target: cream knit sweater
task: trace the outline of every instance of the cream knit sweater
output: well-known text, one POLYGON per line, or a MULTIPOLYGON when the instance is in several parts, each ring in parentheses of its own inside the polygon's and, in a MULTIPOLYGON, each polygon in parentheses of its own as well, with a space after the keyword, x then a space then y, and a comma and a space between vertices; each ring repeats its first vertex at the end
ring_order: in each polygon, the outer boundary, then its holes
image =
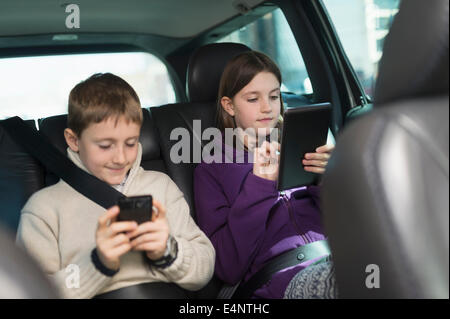
MULTIPOLYGON (((112 277, 107 277, 97 270, 91 260, 91 252, 95 246, 95 235, 98 219, 106 210, 77 192, 65 182, 61 180, 55 185, 42 189, 31 196, 22 210, 17 236, 17 244, 25 249, 37 261, 66 298, 90 298, 96 295, 124 287, 146 282, 173 282, 188 290, 197 290, 205 286, 212 276, 214 271, 215 251, 209 240, 194 222, 189 213, 189 209, 182 193, 171 179, 163 173, 143 170, 140 166, 142 150, 139 144, 138 156, 130 171, 122 192, 128 196, 150 194, 165 206, 171 234, 178 242, 178 257, 169 267, 162 269, 151 266, 146 263, 142 252, 132 251, 122 256, 120 260, 120 271, 112 277), (73 283, 74 269, 79 269, 79 289, 73 283)), ((87 171, 77 154, 68 148, 69 158, 78 166, 87 171)))

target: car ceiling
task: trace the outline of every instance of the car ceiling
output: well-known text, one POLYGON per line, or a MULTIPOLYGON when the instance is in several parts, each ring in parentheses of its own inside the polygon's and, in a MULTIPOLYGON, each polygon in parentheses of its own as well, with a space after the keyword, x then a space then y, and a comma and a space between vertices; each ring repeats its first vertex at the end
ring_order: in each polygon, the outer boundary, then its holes
POLYGON ((193 37, 210 28, 221 23, 242 12, 240 8, 245 7, 252 8, 265 1, 261 0, 134 0, 80 0, 76 1, 58 0, 0 0, 0 37, 47 34, 80 33, 122 33, 149 34, 166 37, 177 38, 193 37), (80 10, 80 29, 68 29, 65 25, 66 18, 70 13, 65 12, 66 5, 76 3, 80 10))

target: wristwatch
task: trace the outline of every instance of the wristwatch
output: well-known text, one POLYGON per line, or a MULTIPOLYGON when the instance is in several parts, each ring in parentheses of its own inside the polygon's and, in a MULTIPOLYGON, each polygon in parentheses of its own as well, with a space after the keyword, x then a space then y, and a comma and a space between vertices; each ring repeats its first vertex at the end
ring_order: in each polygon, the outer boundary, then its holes
POLYGON ((160 258, 156 260, 151 260, 151 259, 147 257, 149 264, 159 268, 165 268, 169 266, 174 262, 177 257, 178 251, 178 244, 175 238, 173 237, 169 234, 169 236, 167 240, 166 249, 164 255, 160 258))

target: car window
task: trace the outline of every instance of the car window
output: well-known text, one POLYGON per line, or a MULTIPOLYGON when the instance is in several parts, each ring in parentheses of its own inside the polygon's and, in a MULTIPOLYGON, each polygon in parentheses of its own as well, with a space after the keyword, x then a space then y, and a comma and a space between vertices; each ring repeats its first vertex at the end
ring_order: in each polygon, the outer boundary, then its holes
POLYGON ((281 9, 276 9, 253 22, 239 29, 216 42, 232 42, 245 44, 253 50, 259 51, 264 53, 271 57, 277 64, 281 71, 283 80, 282 87, 282 91, 286 92, 290 92, 301 95, 313 93, 313 89, 302 57, 293 34, 287 21, 281 9))
POLYGON ((398 10, 400 0, 322 0, 328 12, 343 47, 366 93, 370 96, 373 94, 373 90, 378 68, 378 63, 382 55, 383 44, 394 17, 398 10))
POLYGON ((123 53, 111 53, 43 56, 11 58, 4 58, 0 59, 0 101, 0 119, 18 115, 24 119, 34 119, 67 113, 68 97, 71 89, 78 83, 95 73, 102 72, 110 72, 123 78, 135 89, 140 99, 142 107, 146 107, 176 102, 175 92, 165 64, 159 59, 151 54, 142 52, 127 52, 123 53))

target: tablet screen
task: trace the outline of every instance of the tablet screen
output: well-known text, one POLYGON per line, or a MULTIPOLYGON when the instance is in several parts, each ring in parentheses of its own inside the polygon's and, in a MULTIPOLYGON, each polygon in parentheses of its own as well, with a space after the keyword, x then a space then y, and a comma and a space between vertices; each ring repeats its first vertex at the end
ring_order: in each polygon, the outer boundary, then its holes
POLYGON ((284 112, 283 119, 283 126, 281 144, 278 184, 278 190, 280 191, 297 187, 310 185, 316 182, 319 174, 308 172, 304 170, 302 160, 306 153, 314 153, 316 148, 326 144, 328 131, 331 121, 331 103, 322 103, 288 109, 284 112))

